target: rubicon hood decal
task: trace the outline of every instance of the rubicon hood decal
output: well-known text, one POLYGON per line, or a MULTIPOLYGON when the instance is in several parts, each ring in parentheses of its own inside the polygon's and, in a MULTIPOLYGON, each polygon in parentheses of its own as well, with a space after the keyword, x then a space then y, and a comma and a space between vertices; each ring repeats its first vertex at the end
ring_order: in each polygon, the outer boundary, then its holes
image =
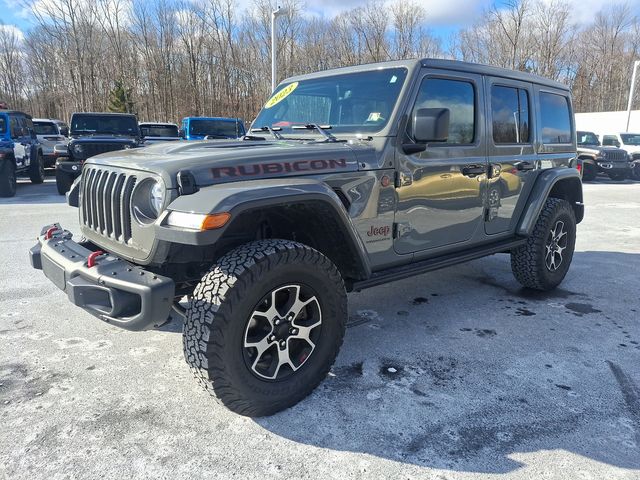
POLYGON ((328 170, 338 170, 347 168, 347 160, 343 158, 341 159, 335 159, 301 160, 290 162, 273 162, 221 167, 213 167, 211 171, 213 179, 217 179, 235 177, 268 176, 273 174, 292 173, 294 172, 299 174, 306 172, 328 170))
POLYGON ((333 172, 358 171, 358 155, 364 154, 360 150, 372 151, 370 147, 344 143, 285 141, 234 141, 179 142, 161 143, 142 148, 118 151, 91 158, 89 162, 113 167, 147 171, 163 177, 167 185, 176 186, 177 173, 182 170, 188 170, 193 174, 196 184, 201 187, 209 185, 253 179, 325 174, 333 172))

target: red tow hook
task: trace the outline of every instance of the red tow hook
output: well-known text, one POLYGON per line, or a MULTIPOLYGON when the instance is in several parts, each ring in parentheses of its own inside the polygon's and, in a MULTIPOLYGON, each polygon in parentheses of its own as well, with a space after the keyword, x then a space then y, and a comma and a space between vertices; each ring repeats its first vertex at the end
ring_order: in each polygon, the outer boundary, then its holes
POLYGON ((50 227, 46 232, 44 236, 45 241, 46 240, 50 240, 48 239, 52 238, 53 234, 59 230, 59 228, 54 226, 55 227, 50 227))
POLYGON ((104 254, 104 252, 100 250, 98 250, 93 252, 88 256, 87 263, 87 268, 91 268, 95 266, 97 257, 104 254))

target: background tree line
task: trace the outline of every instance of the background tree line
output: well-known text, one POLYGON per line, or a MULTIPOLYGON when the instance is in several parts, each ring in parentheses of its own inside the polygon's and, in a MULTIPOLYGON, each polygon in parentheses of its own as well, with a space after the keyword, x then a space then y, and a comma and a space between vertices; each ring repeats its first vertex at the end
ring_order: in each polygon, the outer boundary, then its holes
MULTIPOLYGON (((114 102, 136 112, 141 120, 176 121, 187 115, 237 116, 251 121, 270 93, 270 0, 257 0, 246 10, 238 11, 235 0, 52 0, 31 5, 36 25, 24 34, 0 24, 0 100, 38 116, 67 119, 73 111, 103 111, 114 102)), ((302 0, 285 0, 280 3, 288 13, 279 19, 278 58, 280 79, 296 74, 347 65, 411 57, 455 58, 533 72, 569 84, 573 89, 576 111, 601 111, 625 109, 633 61, 640 58, 640 23, 627 4, 611 5, 593 15, 589 24, 572 24, 570 5, 560 0, 512 0, 484 11, 474 24, 443 41, 428 30, 429 15, 417 0, 372 1, 328 19, 305 15, 302 0)))

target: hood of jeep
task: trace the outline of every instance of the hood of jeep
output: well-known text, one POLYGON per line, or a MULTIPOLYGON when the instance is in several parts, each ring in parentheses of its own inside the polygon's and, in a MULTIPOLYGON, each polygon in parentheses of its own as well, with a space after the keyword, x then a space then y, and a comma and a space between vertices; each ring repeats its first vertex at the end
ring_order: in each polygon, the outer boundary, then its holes
POLYGON ((621 150, 616 147, 612 146, 585 145, 577 145, 577 152, 580 153, 592 154, 596 155, 605 151, 616 151, 621 150))
POLYGON ((142 148, 111 152, 92 157, 86 164, 110 166, 118 168, 138 170, 157 174, 163 177, 169 188, 175 188, 177 172, 187 170, 194 175, 198 187, 222 183, 255 179, 308 175, 358 170, 358 163, 354 149, 374 150, 369 147, 348 144, 343 142, 306 142, 283 140, 265 141, 215 140, 208 141, 161 143, 142 148))

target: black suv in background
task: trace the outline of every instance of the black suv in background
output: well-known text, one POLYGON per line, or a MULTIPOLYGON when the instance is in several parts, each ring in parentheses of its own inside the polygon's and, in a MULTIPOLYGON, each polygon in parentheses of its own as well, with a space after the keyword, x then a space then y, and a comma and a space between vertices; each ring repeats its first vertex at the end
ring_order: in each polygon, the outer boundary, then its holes
POLYGON ((602 146, 597 136, 595 133, 586 131, 577 131, 577 151, 578 157, 582 162, 582 175, 583 181, 593 181, 599 173, 604 173, 611 179, 617 181, 621 181, 630 177, 631 171, 631 166, 628 155, 626 151, 612 146, 602 146))
POLYGON ((56 162, 56 181, 58 192, 63 195, 69 190, 74 180, 80 175, 84 161, 89 158, 102 153, 139 147, 143 141, 136 116, 132 114, 116 113, 74 113, 71 118, 70 131, 70 140, 67 147, 67 156, 58 158, 56 162))

